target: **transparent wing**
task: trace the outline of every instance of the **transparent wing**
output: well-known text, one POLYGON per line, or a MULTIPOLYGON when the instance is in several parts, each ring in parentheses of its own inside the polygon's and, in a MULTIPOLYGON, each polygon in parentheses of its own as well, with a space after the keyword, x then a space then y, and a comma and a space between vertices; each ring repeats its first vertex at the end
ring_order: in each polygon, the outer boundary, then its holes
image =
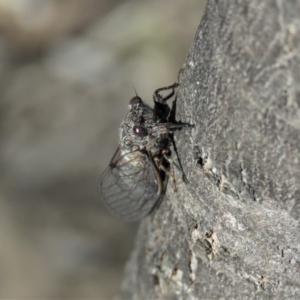
POLYGON ((104 172, 101 177, 99 187, 100 195, 105 204, 110 211, 121 218, 130 221, 135 221, 142 218, 152 211, 152 210, 159 201, 159 199, 162 194, 162 183, 160 179, 159 174, 152 161, 144 154, 138 151, 132 152, 122 155, 120 148, 119 148, 113 158, 109 166, 104 172))

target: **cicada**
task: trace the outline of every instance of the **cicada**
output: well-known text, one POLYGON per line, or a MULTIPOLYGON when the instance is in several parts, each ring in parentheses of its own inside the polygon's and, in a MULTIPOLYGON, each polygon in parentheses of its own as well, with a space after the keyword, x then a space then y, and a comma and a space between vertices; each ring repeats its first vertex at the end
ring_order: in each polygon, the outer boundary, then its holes
POLYGON ((176 163, 172 160, 170 148, 173 142, 173 132, 184 127, 191 127, 192 125, 180 123, 171 120, 171 110, 166 101, 174 96, 177 83, 169 86, 157 89, 153 94, 154 108, 148 107, 137 94, 130 100, 129 107, 129 111, 121 125, 119 133, 119 145, 108 167, 101 176, 99 186, 100 195, 104 203, 110 211, 119 217, 128 221, 136 221, 144 217, 153 211, 161 201, 165 191, 168 179, 171 178, 175 185, 175 180, 171 168, 174 164, 183 173, 180 163, 176 163), (162 96, 161 91, 172 90, 168 95, 162 96))

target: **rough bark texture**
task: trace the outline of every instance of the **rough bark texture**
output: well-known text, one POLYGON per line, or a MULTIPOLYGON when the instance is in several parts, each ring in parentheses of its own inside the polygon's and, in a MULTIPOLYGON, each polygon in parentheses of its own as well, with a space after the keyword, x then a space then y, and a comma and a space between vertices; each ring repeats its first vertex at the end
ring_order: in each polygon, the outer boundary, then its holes
POLYGON ((300 299, 300 155, 300 5, 299 1, 252 1, 216 1, 210 0, 190 51, 185 68, 180 77, 180 87, 177 102, 177 119, 195 124, 195 128, 190 131, 186 130, 175 134, 179 154, 190 184, 184 184, 177 172, 178 193, 174 193, 170 184, 165 198, 158 211, 141 223, 134 251, 126 268, 121 297, 125 299, 300 299))

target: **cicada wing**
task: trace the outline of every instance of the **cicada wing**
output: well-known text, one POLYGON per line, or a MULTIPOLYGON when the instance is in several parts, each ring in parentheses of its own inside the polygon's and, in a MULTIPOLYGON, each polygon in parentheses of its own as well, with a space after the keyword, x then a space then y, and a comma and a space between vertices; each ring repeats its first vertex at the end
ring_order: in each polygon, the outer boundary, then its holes
POLYGON ((136 221, 149 214, 159 201, 163 189, 161 180, 158 172, 152 160, 152 158, 139 151, 123 154, 119 147, 109 166, 101 176, 99 185, 100 195, 104 203, 111 212, 123 219, 130 221, 136 221))

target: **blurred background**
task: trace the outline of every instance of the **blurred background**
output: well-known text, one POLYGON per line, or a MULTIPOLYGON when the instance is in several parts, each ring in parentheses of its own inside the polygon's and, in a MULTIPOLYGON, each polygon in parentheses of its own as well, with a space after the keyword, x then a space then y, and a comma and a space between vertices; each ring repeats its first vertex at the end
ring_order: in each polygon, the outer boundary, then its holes
POLYGON ((127 111, 129 101, 134 94, 134 87, 142 98, 152 105, 152 93, 157 88, 174 83, 186 57, 207 1, 198 0, 180 1, 174 0, 128 1, 108 0, 0 0, 0 299, 112 299, 119 291, 125 263, 133 246, 137 225, 123 222, 108 213, 100 201, 97 189, 99 176, 107 166, 118 145, 118 128, 127 111))

